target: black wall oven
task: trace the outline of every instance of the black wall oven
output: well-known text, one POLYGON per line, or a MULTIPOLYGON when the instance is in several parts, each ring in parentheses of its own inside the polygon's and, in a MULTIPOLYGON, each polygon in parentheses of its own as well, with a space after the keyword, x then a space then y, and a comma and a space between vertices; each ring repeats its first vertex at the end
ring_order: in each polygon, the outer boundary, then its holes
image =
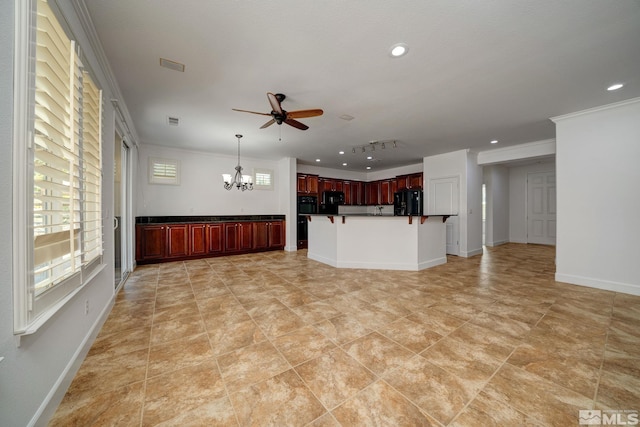
POLYGON ((317 197, 315 196, 298 196, 297 205, 297 247, 300 249, 307 247, 308 231, 308 225, 306 215, 317 213, 318 206, 317 197))
POLYGON ((317 213, 317 197, 313 196, 298 196, 297 211, 298 215, 314 214, 317 213))

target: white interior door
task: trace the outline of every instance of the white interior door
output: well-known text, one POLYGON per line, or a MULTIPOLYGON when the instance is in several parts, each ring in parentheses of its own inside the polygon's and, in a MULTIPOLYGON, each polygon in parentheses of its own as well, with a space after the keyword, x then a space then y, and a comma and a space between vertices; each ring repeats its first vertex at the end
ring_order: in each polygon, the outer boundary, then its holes
POLYGON ((556 182, 555 171, 547 171, 549 172, 529 173, 527 179, 527 243, 555 245, 556 241, 556 182))
POLYGON ((445 224, 446 226, 446 254, 459 256, 460 252, 459 247, 459 220, 457 216, 453 216, 448 218, 445 224))

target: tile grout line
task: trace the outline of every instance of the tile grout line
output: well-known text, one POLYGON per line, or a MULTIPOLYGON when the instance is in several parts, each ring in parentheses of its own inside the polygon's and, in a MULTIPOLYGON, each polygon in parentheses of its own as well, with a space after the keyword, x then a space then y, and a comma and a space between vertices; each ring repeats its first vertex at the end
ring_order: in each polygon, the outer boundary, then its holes
POLYGON ((152 344, 153 328, 156 308, 157 292, 159 281, 160 269, 158 266, 156 274, 154 298, 153 309, 151 320, 151 324, 149 330, 149 340, 146 359, 145 374, 143 384, 142 401, 140 411, 140 427, 143 426, 146 398, 148 374, 149 370, 150 356, 152 344))

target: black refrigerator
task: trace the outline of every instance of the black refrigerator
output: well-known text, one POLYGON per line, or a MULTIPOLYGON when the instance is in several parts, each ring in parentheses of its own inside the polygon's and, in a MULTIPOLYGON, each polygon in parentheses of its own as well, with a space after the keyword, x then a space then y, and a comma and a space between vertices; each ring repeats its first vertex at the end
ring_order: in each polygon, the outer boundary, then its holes
POLYGON ((423 213, 423 190, 411 190, 407 189, 394 193, 394 216, 421 216, 423 213))

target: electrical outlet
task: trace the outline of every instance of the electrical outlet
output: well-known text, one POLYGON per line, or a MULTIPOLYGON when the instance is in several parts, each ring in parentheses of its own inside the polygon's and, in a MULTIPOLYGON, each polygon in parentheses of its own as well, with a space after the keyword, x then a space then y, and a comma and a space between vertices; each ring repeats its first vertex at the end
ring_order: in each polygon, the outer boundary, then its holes
POLYGON ((89 300, 86 300, 85 303, 85 313, 83 314, 88 315, 89 311, 89 300))

